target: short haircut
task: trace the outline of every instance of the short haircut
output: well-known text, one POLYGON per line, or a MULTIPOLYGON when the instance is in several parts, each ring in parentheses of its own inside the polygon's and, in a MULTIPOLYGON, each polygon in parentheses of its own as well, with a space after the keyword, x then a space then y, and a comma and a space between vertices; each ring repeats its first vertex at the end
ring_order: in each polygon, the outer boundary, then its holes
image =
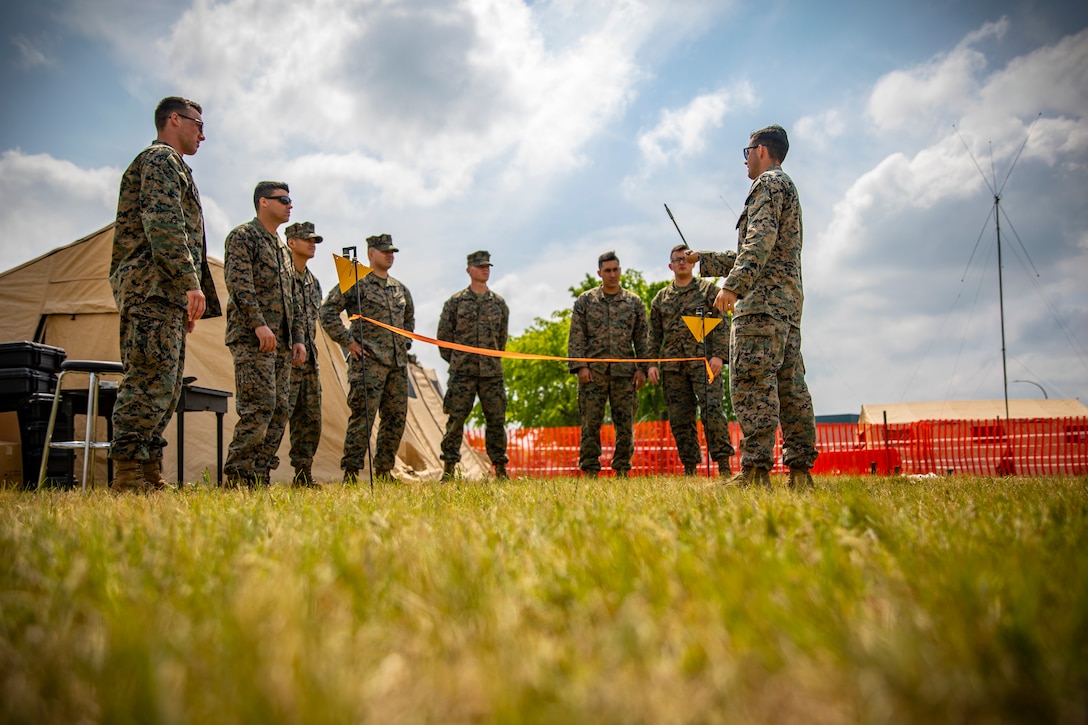
POLYGON ((290 192, 288 184, 284 182, 274 181, 261 181, 256 186, 253 195, 253 202, 255 210, 259 210, 259 199, 269 196, 269 192, 281 189, 289 193, 290 192))
POLYGON ((198 113, 202 114, 202 109, 199 104, 191 100, 180 97, 173 96, 164 98, 160 101, 156 108, 154 116, 156 128, 159 132, 165 128, 166 122, 173 113, 183 113, 193 109, 198 113))
POLYGON ((606 262, 615 261, 619 264, 619 259, 614 251, 609 251, 600 255, 598 259, 598 270, 600 270, 606 262))
POLYGON ((778 125, 772 125, 751 134, 751 145, 764 145, 768 150, 772 159, 780 162, 784 161, 789 149, 789 143, 787 134, 784 128, 778 125))
POLYGON ((672 262, 672 257, 675 252, 682 250, 686 252, 691 248, 686 245, 682 243, 678 244, 671 249, 669 255, 670 261, 670 265, 672 262))

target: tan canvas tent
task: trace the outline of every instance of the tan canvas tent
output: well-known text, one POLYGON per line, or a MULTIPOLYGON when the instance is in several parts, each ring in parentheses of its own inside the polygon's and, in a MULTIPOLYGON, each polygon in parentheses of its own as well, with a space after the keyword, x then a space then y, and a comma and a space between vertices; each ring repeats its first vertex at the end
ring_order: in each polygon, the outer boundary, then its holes
MULTIPOLYGON (((991 420, 1005 417, 1005 400, 970 400, 966 401, 937 401, 863 405, 858 424, 883 424, 885 412, 888 424, 903 424, 927 420, 991 420)), ((1088 408, 1077 399, 1009 399, 1009 417, 1015 419, 1034 419, 1080 417, 1088 417, 1088 408)))
MULTIPOLYGON (((69 359, 120 360, 118 315, 108 281, 113 235, 112 224, 86 237, 0 274, 0 342, 28 340, 64 348, 69 359)), ((410 364, 410 398, 406 430, 398 452, 395 474, 403 480, 437 480, 441 475, 440 443, 446 421, 435 371, 410 364)), ((313 472, 317 481, 339 481, 341 476, 340 461, 348 415, 346 365, 341 347, 319 330, 318 340, 323 398, 323 432, 313 472)), ((185 374, 196 377, 196 386, 234 392, 233 360, 224 343, 225 319, 221 317, 199 322, 188 341, 185 374)), ((202 481, 206 472, 215 480, 216 446, 215 416, 210 413, 197 412, 185 414, 184 481, 202 481)), ((462 468, 466 478, 484 478, 490 469, 486 457, 462 444, 462 468)), ((169 442, 164 461, 167 478, 173 479, 176 472, 176 428, 173 420, 164 435, 169 442)), ((290 481, 293 472, 289 460, 289 435, 285 435, 279 453, 282 465, 271 475, 274 481, 290 481)), ((224 308, 227 295, 222 261, 212 258, 209 265, 224 308)), ((224 450, 229 444, 237 417, 232 398, 224 421, 224 450)), ((104 464, 96 472, 96 481, 105 481, 104 464)), ((99 425, 99 438, 105 439, 105 423, 99 425)))

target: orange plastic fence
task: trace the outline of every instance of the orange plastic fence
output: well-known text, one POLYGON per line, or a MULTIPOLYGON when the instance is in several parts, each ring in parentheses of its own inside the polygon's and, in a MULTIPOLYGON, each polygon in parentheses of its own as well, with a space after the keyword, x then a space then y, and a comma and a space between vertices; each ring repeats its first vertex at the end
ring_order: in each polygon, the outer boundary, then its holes
MULTIPOLYGON (((1053 419, 926 421, 904 424, 875 425, 850 423, 817 424, 817 446, 821 453, 812 472, 825 474, 958 473, 981 475, 1088 475, 1088 418, 1053 419)), ((578 475, 579 427, 508 429, 508 472, 517 476, 550 477, 578 475)), ((636 423, 632 474, 637 475, 680 474, 682 469, 667 422, 636 423)), ((607 476, 614 447, 614 428, 604 425, 601 432, 602 445, 601 470, 607 476)), ((705 457, 698 470, 701 475, 717 475, 717 465, 707 461, 704 436, 700 423, 699 434, 705 457)), ((472 448, 485 451, 483 430, 470 430, 465 433, 472 448)), ((740 429, 737 423, 729 424, 733 446, 739 450, 740 429)), ((781 459, 781 431, 776 440, 776 461, 781 459)), ((733 470, 740 470, 739 451, 730 461, 733 470)))

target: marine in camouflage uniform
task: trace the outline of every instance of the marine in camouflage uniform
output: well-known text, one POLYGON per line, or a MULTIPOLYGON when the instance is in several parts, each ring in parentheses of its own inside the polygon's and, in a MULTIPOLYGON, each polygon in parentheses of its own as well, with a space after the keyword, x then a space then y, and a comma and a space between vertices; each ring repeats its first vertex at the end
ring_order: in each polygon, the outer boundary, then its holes
POLYGON ((369 260, 372 271, 345 293, 335 284, 320 308, 319 316, 322 326, 332 339, 348 350, 349 405, 351 412, 347 428, 341 465, 347 482, 355 478, 365 462, 375 415, 380 413, 380 423, 372 467, 375 477, 390 477, 406 423, 408 391, 407 365, 410 339, 358 319, 351 321, 350 329, 344 325, 340 315, 345 312, 349 318, 359 313, 364 316, 407 331, 414 331, 414 305, 408 288, 388 274, 398 250, 387 233, 367 238, 369 260))
MULTIPOLYGON (((579 295, 574 304, 568 341, 568 358, 645 359, 647 355, 647 333, 646 308, 640 297, 620 286, 621 268, 615 252, 607 252, 599 257, 598 275, 602 278, 602 285, 579 295)), ((599 475, 601 450, 600 431, 607 403, 610 409, 615 432, 615 445, 611 466, 617 476, 623 477, 629 474, 634 445, 633 426, 638 403, 637 392, 646 381, 647 363, 623 362, 569 362, 568 369, 579 377, 578 403, 582 421, 579 460, 579 468, 589 476, 599 475)))
POLYGON ((239 417, 223 468, 231 484, 268 484, 270 472, 279 466, 277 452, 285 430, 289 411, 291 368, 293 362, 301 363, 306 356, 302 318, 296 311, 291 271, 276 229, 290 219, 291 206, 287 185, 281 182, 259 182, 254 191, 255 218, 231 231, 225 242, 225 279, 229 294, 225 340, 234 360, 236 407, 239 417))
POLYGON ((316 234, 313 222, 302 222, 288 226, 285 231, 289 253, 288 262, 293 270, 293 286, 296 306, 302 320, 306 358, 304 364, 292 366, 289 403, 290 459, 295 472, 294 483, 302 485, 313 485, 312 463, 320 441, 322 426, 321 391, 316 340, 316 323, 322 300, 320 283, 308 268, 307 262, 314 257, 316 244, 323 242, 323 237, 316 234))
POLYGON ((723 317, 712 305, 720 289, 711 282, 694 278, 685 257, 686 246, 680 245, 671 250, 669 267, 674 271, 674 280, 658 292, 650 306, 650 356, 665 358, 699 357, 698 361, 664 362, 650 367, 650 382, 657 382, 660 374, 672 434, 686 475, 693 475, 702 459, 696 422, 697 408, 701 413, 710 456, 718 465, 719 475, 727 475, 731 472, 729 460, 734 452, 722 403, 724 391, 721 374, 708 383, 705 359, 718 371, 729 353, 729 321, 724 319, 705 335, 705 343, 697 341, 682 316, 706 317, 710 320, 723 317))
POLYGON ((726 276, 716 306, 733 314, 730 371, 732 403, 744 436, 741 444, 743 472, 739 477, 744 483, 755 477, 762 481, 773 464, 776 429, 781 423, 783 440, 783 461, 791 470, 790 483, 812 484, 808 472, 817 457, 814 415, 801 352, 801 321, 803 301, 801 258, 803 232, 801 207, 796 186, 780 166, 789 148, 785 130, 773 125, 753 134, 745 151, 748 174, 753 182, 737 225, 738 245, 736 253, 699 253, 701 275, 726 276))
MULTIPOLYGON (((499 479, 505 479, 508 460, 505 421, 507 399, 503 376, 502 359, 445 348, 440 348, 440 356, 449 363, 449 379, 443 407, 448 417, 441 448, 441 457, 444 462, 443 480, 451 479, 459 462, 465 423, 478 395, 485 420, 485 440, 487 453, 499 479)), ((467 256, 467 271, 471 279, 470 286, 455 294, 444 304, 437 329, 437 339, 480 348, 505 350, 509 324, 509 309, 503 298, 487 287, 491 266, 489 252, 481 250, 467 256)))
POLYGON ((183 160, 183 154, 193 155, 204 138, 200 105, 186 99, 170 96, 159 103, 154 116, 159 137, 136 157, 123 175, 120 186, 110 272, 110 282, 120 317, 120 352, 123 374, 112 416, 114 435, 109 455, 115 462, 114 490, 160 488, 167 485, 160 473, 165 441, 162 434, 178 404, 182 388, 187 333, 192 331, 197 319, 221 316, 221 310, 208 265, 201 202, 190 168, 183 160))

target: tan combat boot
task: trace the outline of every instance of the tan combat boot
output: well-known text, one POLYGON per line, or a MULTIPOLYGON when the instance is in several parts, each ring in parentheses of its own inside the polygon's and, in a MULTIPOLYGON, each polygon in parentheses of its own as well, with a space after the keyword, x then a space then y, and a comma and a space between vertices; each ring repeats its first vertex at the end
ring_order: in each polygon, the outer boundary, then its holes
POLYGON ((791 467, 788 476, 788 486, 792 489, 799 489, 804 488, 813 489, 815 485, 809 469, 802 467, 791 467))
POLYGON ((728 485, 744 487, 755 486, 760 486, 770 489, 771 485, 768 470, 751 466, 743 466, 741 472, 732 477, 728 483, 728 485))
POLYGON ((141 461, 133 460, 114 460, 114 478, 110 485, 110 490, 115 493, 133 492, 138 493, 145 493, 151 490, 143 474, 143 465, 141 461))
POLYGON ((304 465, 295 468, 293 483, 295 487, 318 487, 314 481, 312 475, 312 467, 304 465))
POLYGON ((142 462, 142 473, 144 479, 153 490, 163 490, 176 488, 166 480, 162 474, 162 462, 160 458, 156 460, 147 460, 142 462))
POLYGON ((443 472, 441 478, 441 482, 448 482, 453 481, 456 475, 457 462, 446 461, 444 463, 443 472))

